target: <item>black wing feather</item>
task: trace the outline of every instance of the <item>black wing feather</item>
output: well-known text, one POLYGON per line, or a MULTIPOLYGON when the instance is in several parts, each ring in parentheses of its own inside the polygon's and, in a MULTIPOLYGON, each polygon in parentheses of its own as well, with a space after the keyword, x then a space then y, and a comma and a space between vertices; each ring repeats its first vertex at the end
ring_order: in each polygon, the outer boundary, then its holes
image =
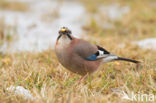
POLYGON ((104 51, 104 54, 110 54, 110 52, 109 52, 105 49, 99 46, 97 46, 98 50, 104 51))

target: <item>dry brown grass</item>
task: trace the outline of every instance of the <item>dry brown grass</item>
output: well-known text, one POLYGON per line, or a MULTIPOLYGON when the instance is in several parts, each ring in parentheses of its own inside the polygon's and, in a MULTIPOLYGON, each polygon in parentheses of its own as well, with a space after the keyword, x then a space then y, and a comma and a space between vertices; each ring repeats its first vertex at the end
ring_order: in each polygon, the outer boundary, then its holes
MULTIPOLYGON (((0 69, 0 74, 1 72, 0 79, 0 93, 1 95, 0 100, 4 102, 45 102, 56 103, 60 102, 64 103, 70 99, 71 103, 89 102, 94 103, 99 103, 106 102, 110 101, 115 103, 122 102, 126 102, 126 100, 121 100, 121 97, 117 95, 110 90, 113 88, 117 88, 126 92, 129 93, 132 91, 136 92, 140 91, 143 93, 156 93, 155 85, 156 79, 155 60, 156 58, 152 55, 156 52, 150 52, 146 50, 141 50, 135 46, 129 45, 129 48, 126 47, 127 50, 119 50, 116 48, 113 50, 118 54, 135 59, 143 60, 141 67, 137 68, 136 65, 130 63, 122 62, 109 63, 101 66, 100 70, 92 76, 87 79, 79 84, 77 84, 79 76, 69 72, 60 65, 57 60, 52 49, 41 53, 22 53, 1 55, 0 62, 1 60, 0 69), (30 90, 36 99, 33 101, 26 101, 21 98, 23 97, 16 96, 13 94, 11 94, 5 89, 12 85, 16 86, 20 85, 30 90), (143 55, 146 54, 146 56, 143 55), (135 53, 134 51, 135 48, 135 53)), ((116 45, 112 43, 111 46, 116 45)))
MULTIPOLYGON (((142 49, 130 43, 133 41, 142 39, 148 37, 152 37, 156 36, 156 31, 155 27, 156 19, 155 21, 156 13, 155 15, 156 6, 151 6, 151 1, 144 0, 144 2, 136 3, 131 2, 127 1, 119 0, 122 4, 128 4, 132 8, 131 12, 120 21, 112 22, 115 28, 108 30, 104 29, 98 24, 97 24, 95 19, 88 24, 84 27, 88 35, 90 42, 100 45, 117 55, 134 59, 142 61, 141 65, 137 66, 133 64, 125 62, 113 62, 105 64, 101 66, 99 71, 94 74, 78 84, 79 76, 72 73, 63 68, 58 62, 54 53, 53 50, 50 49, 41 53, 33 53, 27 52, 12 54, 0 54, 0 101, 3 103, 33 103, 31 102, 38 103, 95 103, 134 103, 134 102, 122 99, 122 98, 110 89, 116 88, 126 92, 129 95, 132 91, 136 93, 141 92, 141 93, 152 94, 156 95, 156 59, 156 51, 142 49), (20 85, 31 91, 31 92, 36 99, 32 101, 30 100, 24 100, 21 96, 17 96, 6 91, 6 88, 12 85, 15 86, 20 85), (125 47, 120 47, 120 44, 125 44, 125 47), (126 28, 128 32, 123 32, 126 28), (146 3, 146 7, 142 6, 146 3)), ((143 102, 146 103, 146 101, 143 102)))
POLYGON ((5 19, 4 18, 0 18, 0 46, 4 44, 4 43, 8 43, 8 44, 12 41, 17 39, 17 37, 16 26, 12 26, 8 25, 5 24, 5 19))
POLYGON ((8 10, 19 11, 23 12, 28 10, 29 9, 29 5, 26 3, 21 2, 17 2, 13 1, 14 2, 4 0, 0 0, 0 9, 8 10))

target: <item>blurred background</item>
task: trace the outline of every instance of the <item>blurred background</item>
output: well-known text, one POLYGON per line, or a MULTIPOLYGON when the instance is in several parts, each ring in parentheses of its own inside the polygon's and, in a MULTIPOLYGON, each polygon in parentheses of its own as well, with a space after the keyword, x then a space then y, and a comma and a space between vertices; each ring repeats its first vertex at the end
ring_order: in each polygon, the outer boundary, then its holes
POLYGON ((120 40, 119 47, 124 47, 126 42, 130 42, 144 48, 152 48, 156 49, 156 39, 154 38, 156 35, 156 0, 136 0, 132 1, 128 0, 0 0, 0 51, 5 52, 33 51, 39 52, 54 47, 55 41, 58 35, 58 30, 63 26, 65 26, 72 30, 73 34, 78 37, 90 39, 93 42, 97 43, 101 37, 110 39, 110 42, 115 39, 118 43, 120 40))

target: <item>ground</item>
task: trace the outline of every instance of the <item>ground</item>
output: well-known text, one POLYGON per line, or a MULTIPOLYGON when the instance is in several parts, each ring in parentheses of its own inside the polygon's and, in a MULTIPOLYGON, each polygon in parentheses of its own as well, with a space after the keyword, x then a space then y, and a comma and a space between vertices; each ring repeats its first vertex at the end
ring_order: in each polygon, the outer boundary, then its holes
MULTIPOLYGON (((84 4, 88 11, 92 16, 88 24, 84 25, 83 29, 86 33, 87 38, 83 38, 94 44, 100 45, 111 52, 120 56, 129 58, 141 61, 142 62, 138 65, 126 62, 113 62, 104 64, 100 67, 99 71, 94 74, 86 79, 78 83, 80 76, 72 73, 67 70, 63 67, 59 63, 56 57, 53 49, 49 48, 50 49, 39 53, 28 52, 12 53, 0 53, 0 101, 3 103, 44 103, 110 103, 133 103, 138 101, 133 101, 121 98, 123 97, 123 92, 130 96, 132 91, 136 94, 151 94, 156 95, 156 87, 155 89, 156 81, 156 51, 143 49, 133 44, 133 42, 147 38, 156 37, 156 2, 153 0, 137 0, 133 1, 125 0, 119 0, 115 1, 122 5, 126 5, 131 8, 130 13, 123 16, 121 20, 114 21, 101 17, 101 22, 110 22, 113 26, 112 28, 108 29, 103 28, 98 22, 95 15, 97 14, 97 6, 106 5, 114 3, 110 1, 105 2, 101 0, 95 0, 97 1, 89 0, 80 0, 84 4), (25 100, 22 96, 18 96, 6 90, 9 86, 21 86, 29 90, 32 94, 35 99, 33 100, 25 100)), ((4 40, 3 32, 0 32, 2 41, 4 40)), ((148 102, 145 97, 144 103, 148 102)), ((7 42, 11 40, 8 36, 7 42)))

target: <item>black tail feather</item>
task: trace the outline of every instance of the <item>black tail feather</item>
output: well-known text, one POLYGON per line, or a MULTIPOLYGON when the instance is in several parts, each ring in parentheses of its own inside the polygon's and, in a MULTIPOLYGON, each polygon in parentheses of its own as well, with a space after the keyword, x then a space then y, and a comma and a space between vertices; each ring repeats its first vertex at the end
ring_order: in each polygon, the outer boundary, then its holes
POLYGON ((138 61, 126 58, 120 57, 116 58, 118 59, 114 59, 117 60, 126 61, 134 63, 141 63, 138 61))

